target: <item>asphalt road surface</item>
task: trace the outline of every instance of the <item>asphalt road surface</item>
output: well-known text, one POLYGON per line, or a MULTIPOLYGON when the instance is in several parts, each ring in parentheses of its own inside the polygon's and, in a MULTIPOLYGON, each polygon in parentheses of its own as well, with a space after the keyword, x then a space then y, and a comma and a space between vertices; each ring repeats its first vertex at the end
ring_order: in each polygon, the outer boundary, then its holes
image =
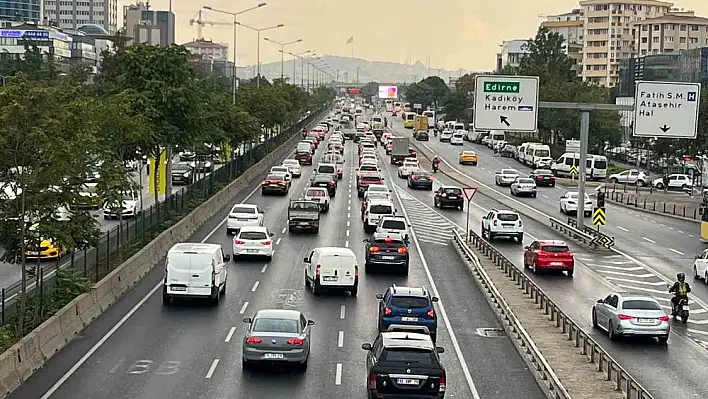
MULTIPOLYGON (((286 232, 287 197, 262 197, 256 184, 251 193, 245 190, 238 202, 256 204, 266 211, 266 225, 275 235, 276 252, 272 261, 255 260, 231 262, 226 296, 218 307, 188 302, 164 308, 159 297, 164 268, 159 265, 140 283, 11 396, 15 398, 176 398, 364 398, 366 384, 365 353, 360 347, 363 342, 370 342, 376 335, 376 293, 381 293, 394 282, 400 285, 427 286, 441 298, 437 308, 441 318, 438 345, 447 348, 442 357, 448 372, 447 398, 474 399, 486 398, 537 399, 545 397, 508 338, 487 338, 477 334, 478 329, 500 327, 491 310, 451 247, 437 237, 431 240, 429 231, 414 223, 409 276, 361 274, 358 298, 337 294, 314 297, 304 287, 301 259, 317 246, 341 246, 353 248, 362 264, 364 235, 359 216, 359 204, 352 181, 356 150, 352 142, 347 142, 344 178, 340 182, 329 213, 324 215, 319 235, 291 235, 286 232), (309 367, 305 374, 285 372, 241 372, 241 345, 246 325, 240 321, 260 309, 273 307, 298 309, 315 322, 309 367)), ((194 235, 193 240, 221 244, 228 253, 232 240, 222 225, 229 209, 223 209, 194 235)), ((401 211, 413 220, 421 210, 396 192, 401 211)), ((293 198, 305 189, 311 168, 305 167, 303 177, 294 181, 290 194, 293 198)), ((392 186, 398 184, 394 175, 386 178, 392 186)))
MULTIPOLYGON (((675 254, 671 249, 698 246, 697 239, 686 235, 689 228, 696 228, 694 224, 659 216, 644 214, 631 215, 626 208, 608 207, 608 223, 605 232, 615 237, 619 251, 614 253, 597 253, 577 245, 556 231, 523 215, 525 235, 524 246, 535 240, 548 239, 566 240, 576 256, 576 271, 572 280, 563 275, 534 275, 527 273, 569 315, 599 342, 625 369, 657 398, 704 396, 708 389, 708 384, 702 371, 708 359, 707 345, 703 340, 708 339, 708 311, 703 301, 708 299, 708 289, 701 283, 693 285, 696 296, 688 325, 675 324, 667 347, 663 347, 652 340, 631 340, 609 341, 602 331, 592 329, 590 315, 591 306, 597 299, 606 297, 612 290, 635 291, 655 296, 668 313, 670 296, 664 284, 680 271, 692 276, 692 256, 675 254)), ((517 201, 515 208, 523 213, 530 212, 524 205, 554 217, 564 219, 558 210, 558 199, 565 191, 562 187, 551 188, 541 187, 537 198, 517 198, 510 195, 508 187, 499 187, 494 185, 494 171, 503 168, 514 168, 525 174, 531 170, 512 159, 496 157, 486 147, 466 142, 462 147, 439 142, 437 138, 431 136, 431 142, 415 142, 416 146, 429 148, 445 161, 440 169, 457 170, 467 175, 467 185, 479 187, 470 210, 470 229, 479 233, 481 229, 481 217, 493 208, 509 208, 498 201, 508 196, 517 201), (462 149, 475 150, 479 156, 479 166, 460 166, 456 159, 462 149)), ((429 192, 405 190, 405 182, 401 181, 402 198, 410 203, 409 208, 416 206, 420 209, 420 216, 412 217, 412 221, 437 227, 430 237, 439 237, 437 230, 446 230, 448 225, 455 225, 464 230, 467 214, 451 211, 440 211, 433 208, 432 197, 429 192), (439 214, 441 218, 425 219, 425 215, 439 214)), ((499 239, 493 242, 494 246, 515 263, 519 269, 523 269, 523 248, 516 243, 499 239)), ((411 130, 402 128, 400 118, 393 118, 396 135, 410 137, 411 130)), ((461 185, 438 172, 437 184, 461 185)))

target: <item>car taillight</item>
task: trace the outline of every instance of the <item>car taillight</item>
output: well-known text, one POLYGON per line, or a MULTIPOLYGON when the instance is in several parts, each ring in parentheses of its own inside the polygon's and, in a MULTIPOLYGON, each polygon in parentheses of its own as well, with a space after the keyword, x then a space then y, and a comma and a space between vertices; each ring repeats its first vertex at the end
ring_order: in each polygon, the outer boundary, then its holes
POLYGON ((402 248, 398 248, 398 253, 402 254, 406 254, 408 253, 408 249, 404 247, 400 247, 402 248))
POLYGON ((554 181, 556 180, 555 176, 551 176, 551 180, 554 181))
POLYGON ((392 309, 388 307, 387 306, 384 310, 384 314, 387 315, 391 315, 392 313, 392 309))
POLYGON ((263 180, 262 184, 264 185, 268 184, 268 181, 267 180, 263 180))
POLYGON ((312 181, 310 182, 311 186, 315 186, 316 182, 314 181, 312 181))
POLYGON ((630 320, 634 318, 634 317, 629 315, 623 314, 618 314, 618 318, 621 320, 630 320))
POLYGON ((318 276, 319 277, 321 273, 321 264, 317 264, 316 267, 316 276, 318 276))
POLYGON ((355 278, 358 278, 359 276, 359 272, 358 265, 355 265, 355 278))
POLYGON ((439 392, 445 392, 446 388, 446 378, 445 376, 441 376, 439 380, 439 392))
POLYGON ((432 309, 430 309, 427 313, 428 318, 432 318, 431 319, 435 317, 435 311, 432 309))
POLYGON ((411 180, 417 180, 418 177, 414 175, 410 175, 411 180))
POLYGON ((329 186, 332 187, 334 187, 335 183, 333 182, 329 182, 329 186))
POLYGON ((261 242, 262 245, 267 246, 272 244, 272 241, 269 240, 261 242))
POLYGON ((286 342, 291 345, 301 346, 305 343, 304 342, 303 340, 299 338, 294 338, 296 339, 291 339, 286 342))
POLYGON ((255 344, 259 344, 262 343, 262 339, 255 337, 248 337, 246 340, 247 343, 255 344))
POLYGON ((494 226, 497 226, 497 220, 494 220, 493 223, 494 226))
POLYGON ((239 240, 234 240, 234 244, 238 245, 242 245, 246 243, 245 241, 239 240))
POLYGON ((377 382, 377 378, 376 374, 371 374, 369 377, 369 381, 368 388, 371 389, 376 389, 377 382))
POLYGON ((662 316, 661 316, 657 319, 664 322, 668 322, 669 321, 669 317, 666 315, 662 316))
POLYGON ((380 248, 378 247, 372 246, 374 247, 370 247, 369 250, 371 252, 379 252, 380 250, 380 248))

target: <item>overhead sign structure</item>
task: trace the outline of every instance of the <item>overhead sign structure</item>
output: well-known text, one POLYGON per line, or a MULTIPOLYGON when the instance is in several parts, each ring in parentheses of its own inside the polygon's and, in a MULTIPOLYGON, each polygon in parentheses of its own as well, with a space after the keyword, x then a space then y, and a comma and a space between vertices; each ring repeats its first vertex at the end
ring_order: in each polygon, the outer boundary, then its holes
POLYGON ((398 87, 396 86, 379 86, 378 91, 378 97, 381 99, 397 99, 398 97, 398 87))
POLYGON ((513 132, 533 132, 537 130, 538 110, 538 98, 539 78, 530 76, 514 76, 478 75, 475 79, 475 88, 473 122, 475 128, 483 130, 503 130, 513 132))
POLYGON ((592 219, 594 225, 598 226, 602 225, 603 227, 606 223, 606 217, 605 208, 603 207, 596 207, 595 209, 594 207, 592 219))
POLYGON ((580 140, 566 140, 566 152, 571 153, 580 153, 580 140))
POLYGON ((639 137, 676 138, 693 139, 697 137, 700 96, 700 83, 669 82, 651 81, 639 81, 636 85, 633 136, 639 137))

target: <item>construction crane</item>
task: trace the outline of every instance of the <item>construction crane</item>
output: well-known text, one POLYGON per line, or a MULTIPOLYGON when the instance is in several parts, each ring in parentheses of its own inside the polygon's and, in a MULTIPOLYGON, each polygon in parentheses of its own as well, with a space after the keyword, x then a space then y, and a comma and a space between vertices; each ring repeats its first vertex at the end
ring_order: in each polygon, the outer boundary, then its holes
POLYGON ((213 21, 207 21, 202 19, 202 10, 199 10, 197 14, 197 19, 190 19, 189 22, 190 26, 197 25, 197 39, 199 40, 203 39, 202 30, 205 25, 212 25, 212 26, 216 25, 233 26, 234 24, 233 22, 213 21))

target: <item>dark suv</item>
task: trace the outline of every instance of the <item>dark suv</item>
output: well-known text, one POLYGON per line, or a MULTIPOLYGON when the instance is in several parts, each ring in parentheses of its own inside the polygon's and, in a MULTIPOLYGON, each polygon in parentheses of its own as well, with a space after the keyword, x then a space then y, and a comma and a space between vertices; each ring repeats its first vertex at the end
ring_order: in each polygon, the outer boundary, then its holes
POLYGON ((464 207, 464 196, 461 188, 453 186, 442 186, 435 192, 434 201, 434 206, 441 209, 445 207, 459 208, 461 211, 464 207))
POLYGON ((409 265, 409 255, 407 243, 398 235, 381 237, 377 234, 373 238, 362 240, 365 244, 365 273, 371 273, 374 269, 375 265, 382 270, 396 268, 402 269, 404 275, 408 275, 409 265))
POLYGON ((397 286, 394 284, 383 294, 376 294, 379 300, 378 317, 378 328, 381 333, 399 327, 422 327, 417 331, 429 334, 434 342, 436 342, 437 330, 437 315, 433 304, 438 301, 437 297, 431 296, 427 289, 423 287, 418 288, 414 287, 397 286))
POLYGON ((407 332, 383 332, 371 343, 363 343, 361 348, 367 351, 367 392, 369 398, 391 398, 395 397, 440 399, 444 398, 446 387, 446 372, 438 355, 445 352, 443 348, 435 346, 430 336, 423 334, 407 332))
POLYGON ((331 174, 327 173, 316 173, 311 177, 310 182, 310 187, 319 187, 327 189, 330 197, 334 197, 336 194, 337 185, 337 181, 335 177, 331 174))

